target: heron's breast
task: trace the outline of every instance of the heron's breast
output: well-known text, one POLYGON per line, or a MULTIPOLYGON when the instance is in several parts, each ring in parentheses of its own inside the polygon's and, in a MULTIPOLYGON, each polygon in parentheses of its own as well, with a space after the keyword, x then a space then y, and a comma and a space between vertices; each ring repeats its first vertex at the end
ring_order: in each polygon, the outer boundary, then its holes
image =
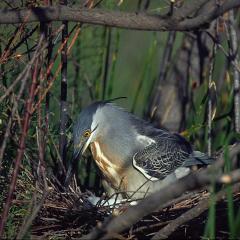
POLYGON ((124 186, 120 186, 121 184, 126 185, 126 179, 124 176, 124 168, 115 164, 113 160, 114 157, 115 159, 115 155, 110 157, 108 152, 102 143, 101 145, 97 142, 92 142, 90 146, 93 157, 106 179, 114 188, 126 188, 124 186))

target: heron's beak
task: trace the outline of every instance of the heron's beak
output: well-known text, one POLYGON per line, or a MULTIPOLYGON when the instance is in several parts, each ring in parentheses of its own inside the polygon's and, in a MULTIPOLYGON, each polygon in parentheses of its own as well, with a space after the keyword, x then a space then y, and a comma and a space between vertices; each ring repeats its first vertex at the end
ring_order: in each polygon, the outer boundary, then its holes
MULTIPOLYGON (((85 152, 91 142, 92 138, 92 134, 88 139, 81 138, 80 141, 80 143, 76 145, 74 145, 73 157, 67 172, 64 185, 66 188, 68 187, 70 182, 73 175, 74 169, 78 168, 77 167, 78 160, 85 152)), ((95 125, 97 126, 93 129, 92 133, 97 129, 98 125, 95 125)))
POLYGON ((90 142, 81 140, 79 144, 76 146, 74 146, 73 157, 71 162, 68 168, 68 169, 65 180, 64 185, 66 187, 68 187, 72 178, 74 173, 74 169, 76 169, 78 161, 79 158, 83 155, 87 148, 90 142))

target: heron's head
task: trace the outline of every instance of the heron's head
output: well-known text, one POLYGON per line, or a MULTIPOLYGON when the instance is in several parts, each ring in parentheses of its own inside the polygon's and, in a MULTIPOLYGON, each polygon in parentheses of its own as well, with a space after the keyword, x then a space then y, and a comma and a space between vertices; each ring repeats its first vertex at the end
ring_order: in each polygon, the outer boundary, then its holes
POLYGON ((68 168, 68 169, 65 181, 66 188, 69 184, 73 174, 74 168, 76 167, 78 158, 82 155, 83 155, 86 150, 90 144, 92 142, 97 138, 98 130, 98 123, 94 117, 97 111, 103 104, 103 102, 96 102, 83 109, 77 118, 73 127, 73 141, 74 145, 73 154, 73 158, 68 168))
POLYGON ((130 152, 131 148, 130 148, 133 138, 129 137, 134 135, 135 130, 135 126, 130 119, 131 119, 130 114, 126 112, 122 109, 116 106, 110 101, 100 101, 92 104, 83 109, 76 120, 73 129, 73 141, 74 145, 73 158, 70 166, 69 167, 66 179, 66 182, 68 182, 71 176, 73 169, 73 165, 76 164, 79 157, 84 154, 89 145, 93 142, 101 140, 104 145, 109 147, 114 153, 122 152, 130 152))
POLYGON ((98 109, 102 107, 104 103, 100 102, 97 102, 92 104, 86 108, 82 110, 75 123, 73 129, 73 137, 74 147, 73 158, 75 159, 82 155, 86 150, 90 144, 91 143, 96 140, 96 139, 98 135, 99 131, 98 127, 99 123, 95 116, 98 109))

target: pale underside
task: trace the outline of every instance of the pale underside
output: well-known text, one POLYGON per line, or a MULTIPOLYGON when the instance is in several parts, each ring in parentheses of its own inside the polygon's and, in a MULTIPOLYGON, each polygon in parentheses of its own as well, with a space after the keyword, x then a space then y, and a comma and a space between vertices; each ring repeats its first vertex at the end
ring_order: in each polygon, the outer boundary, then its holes
POLYGON ((97 141, 90 144, 92 154, 95 161, 104 176, 104 180, 103 185, 109 196, 110 196, 115 192, 125 192, 125 194, 121 194, 125 197, 129 197, 133 199, 137 199, 145 197, 148 194, 155 191, 160 189, 165 186, 171 182, 175 181, 179 177, 181 177, 185 175, 189 172, 189 168, 179 168, 174 172, 165 177, 164 181, 147 175, 143 168, 134 166, 133 158, 131 161, 131 164, 126 167, 126 166, 121 165, 121 161, 111 154, 111 158, 109 158, 109 154, 106 148, 102 144, 100 145, 97 141))

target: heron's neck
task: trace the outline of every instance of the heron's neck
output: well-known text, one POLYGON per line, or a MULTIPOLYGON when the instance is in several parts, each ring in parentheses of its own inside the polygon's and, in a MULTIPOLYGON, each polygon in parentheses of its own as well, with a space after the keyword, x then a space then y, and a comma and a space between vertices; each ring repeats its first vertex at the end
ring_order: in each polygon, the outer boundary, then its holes
POLYGON ((129 158, 132 158, 134 154, 145 146, 149 144, 148 137, 144 136, 141 137, 141 134, 138 133, 136 127, 133 123, 132 116, 128 113, 118 108, 108 105, 97 111, 94 117, 94 121, 96 121, 96 125, 98 125, 97 132, 98 130, 97 136, 97 140, 101 146, 105 146, 103 152, 110 156, 116 156, 119 162, 126 163, 124 162, 129 162, 129 158))

